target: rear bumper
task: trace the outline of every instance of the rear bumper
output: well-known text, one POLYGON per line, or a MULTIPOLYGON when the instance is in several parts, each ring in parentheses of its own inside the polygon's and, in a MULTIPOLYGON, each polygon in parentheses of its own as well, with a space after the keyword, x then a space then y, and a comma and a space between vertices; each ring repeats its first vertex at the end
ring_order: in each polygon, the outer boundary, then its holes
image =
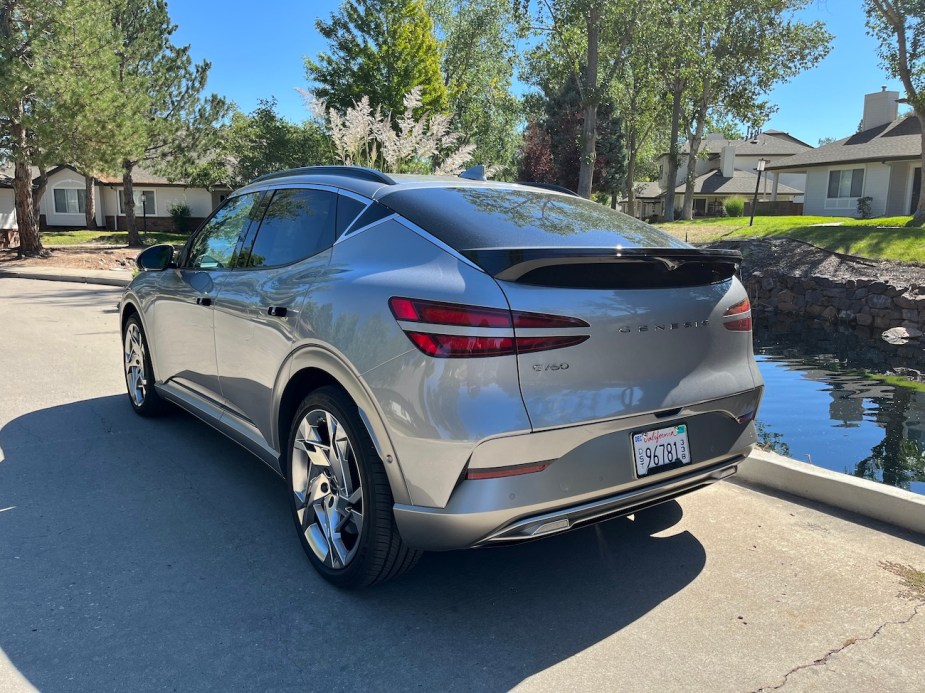
POLYGON ((490 440, 477 447, 470 457, 468 470, 483 471, 539 461, 549 462, 547 467, 538 472, 494 478, 459 479, 445 508, 396 504, 393 511, 400 534, 409 545, 426 550, 448 550, 529 540, 640 510, 712 483, 734 473, 736 465, 748 456, 757 437, 753 422, 736 419, 747 410, 755 411, 762 390, 758 389, 684 407, 669 412, 640 415, 609 421, 490 440), (631 440, 634 433, 683 423, 687 425, 692 463, 644 476, 637 475, 631 440))
POLYGON ((735 473, 738 465, 747 457, 747 451, 713 463, 697 465, 697 469, 651 484, 553 510, 503 519, 510 511, 455 513, 444 510, 397 505, 394 510, 397 524, 404 540, 411 545, 425 550, 438 551, 522 542, 560 533, 583 526, 634 513, 719 481, 735 473))

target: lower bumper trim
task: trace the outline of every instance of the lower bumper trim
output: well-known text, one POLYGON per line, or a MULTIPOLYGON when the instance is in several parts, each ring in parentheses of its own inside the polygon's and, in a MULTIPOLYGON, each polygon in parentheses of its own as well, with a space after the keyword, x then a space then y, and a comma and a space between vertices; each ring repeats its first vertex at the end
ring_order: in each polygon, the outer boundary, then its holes
POLYGON ((531 517, 518 520, 494 532, 474 544, 473 547, 519 542, 559 533, 585 525, 634 513, 659 504, 733 475, 746 456, 738 455, 687 475, 673 478, 668 482, 531 517))

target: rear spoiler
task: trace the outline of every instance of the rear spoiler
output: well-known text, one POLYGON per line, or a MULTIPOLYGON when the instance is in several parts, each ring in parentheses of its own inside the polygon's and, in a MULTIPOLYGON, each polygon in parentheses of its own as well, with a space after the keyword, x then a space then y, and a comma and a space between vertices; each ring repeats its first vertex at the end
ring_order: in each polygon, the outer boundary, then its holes
POLYGON ((728 249, 671 248, 557 248, 506 248, 472 249, 461 251, 463 255, 498 280, 516 282, 529 273, 547 267, 570 265, 594 265, 624 263, 658 263, 669 273, 690 263, 730 266, 729 276, 736 273, 743 259, 740 251, 728 249))

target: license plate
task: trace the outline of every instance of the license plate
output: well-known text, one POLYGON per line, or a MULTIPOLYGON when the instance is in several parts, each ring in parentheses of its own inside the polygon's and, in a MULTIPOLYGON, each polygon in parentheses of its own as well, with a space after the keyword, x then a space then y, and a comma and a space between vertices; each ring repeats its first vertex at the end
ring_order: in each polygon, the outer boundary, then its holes
POLYGON ((675 466, 685 465, 691 462, 686 423, 673 426, 633 434, 633 446, 637 472, 637 476, 644 476, 662 467, 670 465, 675 466))

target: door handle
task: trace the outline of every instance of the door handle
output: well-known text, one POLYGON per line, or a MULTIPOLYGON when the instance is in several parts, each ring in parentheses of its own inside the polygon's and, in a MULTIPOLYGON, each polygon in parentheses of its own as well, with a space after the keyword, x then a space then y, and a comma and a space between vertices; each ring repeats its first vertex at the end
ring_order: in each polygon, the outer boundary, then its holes
POLYGON ((211 306, 213 301, 211 297, 196 297, 196 304, 202 306, 211 306))
POLYGON ((281 306, 270 306, 267 310, 267 315, 275 317, 286 317, 288 311, 287 307, 281 306))

